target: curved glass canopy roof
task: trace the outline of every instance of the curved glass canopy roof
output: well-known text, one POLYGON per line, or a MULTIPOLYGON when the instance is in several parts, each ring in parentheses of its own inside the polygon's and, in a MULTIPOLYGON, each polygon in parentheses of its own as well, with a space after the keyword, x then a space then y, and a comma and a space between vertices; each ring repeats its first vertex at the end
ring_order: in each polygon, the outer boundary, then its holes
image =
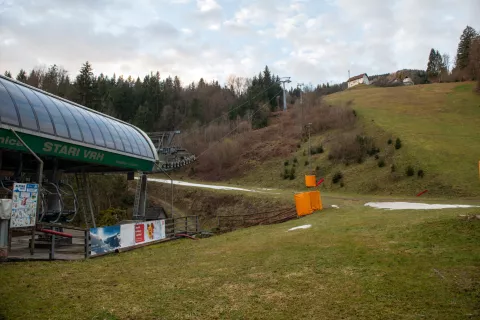
POLYGON ((139 129, 134 126, 76 104, 0 75, 0 123, 47 135, 70 141, 71 143, 82 144, 96 148, 105 149, 126 155, 156 161, 158 157, 154 146, 149 137, 139 129))

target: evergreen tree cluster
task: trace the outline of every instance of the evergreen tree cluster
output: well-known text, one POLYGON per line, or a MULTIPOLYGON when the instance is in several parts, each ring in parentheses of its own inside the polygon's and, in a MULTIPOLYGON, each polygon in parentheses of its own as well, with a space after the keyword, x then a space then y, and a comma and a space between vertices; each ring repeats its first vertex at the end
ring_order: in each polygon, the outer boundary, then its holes
POLYGON ((467 26, 463 31, 457 48, 457 52, 454 58, 453 68, 450 72, 450 58, 448 54, 441 55, 438 50, 431 49, 427 66, 427 74, 429 81, 455 81, 480 80, 480 34, 474 28, 467 26))
MULTIPOLYGON (((133 124, 148 132, 155 131, 187 129, 195 125, 201 125, 228 114, 229 119, 248 118, 257 127, 267 126, 266 114, 260 119, 259 107, 267 104, 270 110, 274 110, 279 106, 276 97, 281 91, 278 77, 271 73, 267 65, 262 72, 250 79, 244 79, 245 90, 236 90, 230 85, 221 86, 218 81, 206 82, 202 77, 197 83, 193 82, 183 86, 179 77, 168 77, 162 79, 159 72, 149 74, 142 79, 114 75, 110 77, 101 73, 98 77, 94 74, 92 65, 87 61, 82 66, 75 79, 71 79, 67 71, 57 65, 53 65, 47 68, 35 68, 29 72, 22 69, 16 76, 17 80, 32 86, 133 124)), ((5 71, 5 76, 12 77, 11 72, 5 71)))
POLYGON ((427 70, 426 70, 428 78, 430 79, 439 77, 442 73, 446 72, 447 68, 446 64, 443 60, 442 56, 439 51, 432 48, 429 55, 429 60, 427 66, 427 70))

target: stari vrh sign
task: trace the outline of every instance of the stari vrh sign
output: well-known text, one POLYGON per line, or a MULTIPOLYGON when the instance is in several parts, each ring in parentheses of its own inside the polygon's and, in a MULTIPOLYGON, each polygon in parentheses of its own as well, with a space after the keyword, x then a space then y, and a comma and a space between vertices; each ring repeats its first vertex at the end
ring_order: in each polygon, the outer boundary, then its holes
MULTIPOLYGON (((133 169, 143 171, 151 171, 154 165, 154 160, 147 160, 138 158, 133 155, 129 156, 119 154, 64 142, 24 133, 17 132, 24 142, 36 153, 40 155, 48 155, 82 162, 86 162, 115 167, 133 169)), ((29 152, 27 149, 10 130, 0 129, 0 148, 10 149, 29 152)))
POLYGON ((78 147, 73 146, 69 146, 65 144, 59 143, 45 142, 43 147, 43 151, 47 153, 54 153, 60 155, 66 155, 75 157, 79 158, 81 157, 86 160, 102 161, 104 158, 104 153, 102 152, 93 151, 78 147))

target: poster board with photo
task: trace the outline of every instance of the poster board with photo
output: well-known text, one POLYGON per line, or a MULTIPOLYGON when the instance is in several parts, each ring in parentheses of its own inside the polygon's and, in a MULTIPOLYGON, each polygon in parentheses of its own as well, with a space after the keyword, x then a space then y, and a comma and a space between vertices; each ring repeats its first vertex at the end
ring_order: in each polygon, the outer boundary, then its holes
POLYGON ((34 226, 36 222, 37 209, 38 195, 38 184, 22 183, 14 183, 13 187, 12 202, 12 210, 11 215, 10 228, 17 228, 34 226))
POLYGON ((133 223, 95 228, 91 228, 90 231, 91 255, 104 254, 120 249, 131 247, 149 242, 161 240, 166 238, 165 231, 165 220, 155 220, 153 221, 133 223))

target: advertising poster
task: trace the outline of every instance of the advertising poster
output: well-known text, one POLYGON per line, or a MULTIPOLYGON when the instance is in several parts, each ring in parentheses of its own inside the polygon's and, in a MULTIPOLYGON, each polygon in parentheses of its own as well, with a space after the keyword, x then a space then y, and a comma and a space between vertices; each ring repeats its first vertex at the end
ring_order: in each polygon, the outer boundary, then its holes
POLYGON ((36 222, 38 190, 38 184, 15 183, 13 187, 12 204, 12 210, 11 217, 10 228, 14 228, 34 226, 36 222))
POLYGON ((121 230, 120 225, 114 225, 116 226, 111 226, 95 228, 90 228, 91 255, 106 253, 114 251, 117 249, 121 248, 120 235, 121 230))
POLYGON ((90 228, 91 255, 101 254, 111 252, 121 248, 126 248, 141 244, 159 240, 166 238, 165 233, 165 220, 157 220, 147 222, 126 224, 95 228, 90 228))
POLYGON ((135 224, 135 244, 142 243, 145 241, 145 234, 144 229, 145 231, 145 227, 144 223, 138 223, 140 224, 135 224))
POLYGON ((147 222, 139 223, 135 225, 135 243, 137 244, 160 240, 165 238, 165 220, 156 220, 147 222))
POLYGON ((120 243, 122 248, 130 247, 135 245, 135 225, 132 223, 128 224, 124 224, 120 225, 120 243))

